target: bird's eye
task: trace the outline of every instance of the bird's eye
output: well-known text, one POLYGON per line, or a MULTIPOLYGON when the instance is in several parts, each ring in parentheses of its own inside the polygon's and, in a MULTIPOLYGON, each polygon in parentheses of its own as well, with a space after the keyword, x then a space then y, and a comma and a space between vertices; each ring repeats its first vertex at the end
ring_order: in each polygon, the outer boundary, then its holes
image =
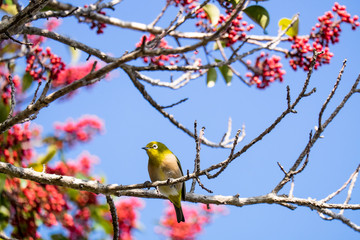
POLYGON ((155 149, 159 148, 158 147, 157 144, 153 144, 152 148, 155 149))

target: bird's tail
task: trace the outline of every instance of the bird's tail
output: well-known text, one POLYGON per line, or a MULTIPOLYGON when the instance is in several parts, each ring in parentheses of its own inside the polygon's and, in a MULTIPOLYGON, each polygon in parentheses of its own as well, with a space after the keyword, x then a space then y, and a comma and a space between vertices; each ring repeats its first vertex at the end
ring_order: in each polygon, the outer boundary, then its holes
POLYGON ((177 221, 178 223, 183 222, 185 222, 185 220, 181 206, 179 208, 174 205, 174 208, 176 213, 177 221))

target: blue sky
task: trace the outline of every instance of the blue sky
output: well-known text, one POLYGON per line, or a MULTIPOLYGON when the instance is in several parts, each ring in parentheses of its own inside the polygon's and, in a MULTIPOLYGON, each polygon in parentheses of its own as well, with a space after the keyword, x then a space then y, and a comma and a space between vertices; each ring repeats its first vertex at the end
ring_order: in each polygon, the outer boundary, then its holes
MULTIPOLYGON (((94 175, 105 175, 108 183, 126 184, 139 183, 149 180, 147 169, 147 156, 141 148, 153 140, 164 142, 180 159, 184 171, 193 169, 193 161, 195 157, 195 141, 175 127, 146 102, 123 71, 116 71, 109 80, 103 80, 94 87, 83 89, 69 101, 60 101, 41 111, 34 122, 43 126, 44 133, 51 133, 54 121, 64 121, 69 118, 76 119, 85 114, 95 114, 105 121, 106 131, 88 144, 79 146, 66 155, 73 158, 85 150, 99 157, 100 161, 94 168, 94 175)), ((322 67, 313 74, 310 87, 317 87, 317 92, 300 103, 296 109, 299 113, 290 115, 269 135, 235 161, 217 178, 210 181, 202 177, 202 182, 216 194, 234 195, 238 192, 242 198, 266 194, 272 190, 283 176, 276 163, 280 162, 286 169, 290 167, 307 143, 308 135, 317 123, 318 112, 334 84, 343 60, 347 58, 348 62, 339 90, 325 113, 325 118, 348 91, 359 73, 359 46, 360 30, 352 31, 350 27, 344 25, 339 44, 329 48, 335 54, 330 64, 322 67)), ((194 80, 180 90, 172 90, 145 85, 147 89, 160 105, 168 105, 187 97, 188 101, 169 110, 171 114, 188 128, 193 129, 193 121, 198 120, 198 125, 206 127, 205 136, 212 141, 219 141, 226 130, 228 118, 232 117, 234 133, 245 123, 247 136, 237 147, 242 147, 263 131, 286 107, 286 85, 290 85, 293 99, 301 88, 306 76, 302 70, 295 72, 290 69, 287 61, 283 58, 283 65, 287 72, 283 83, 275 83, 265 90, 248 87, 234 77, 229 88, 220 77, 214 88, 206 88, 205 78, 194 80)), ((294 239, 359 239, 359 234, 338 221, 326 221, 321 219, 316 212, 300 207, 293 211, 283 207, 263 204, 243 207, 228 207, 229 215, 216 217, 213 223, 206 227, 198 239, 294 239)), ((295 197, 321 199, 336 190, 344 183, 359 164, 359 97, 355 95, 323 134, 324 138, 319 140, 311 151, 310 161, 304 172, 295 177, 295 197)), ((84 24, 76 24, 76 20, 71 18, 64 20, 58 32, 117 56, 121 56, 127 50, 132 50, 144 33, 107 26, 103 35, 98 36, 84 24)), ((284 17, 290 18, 300 12, 300 35, 308 34, 317 21, 317 17, 330 10, 334 2, 322 0, 316 1, 289 1, 271 0, 261 4, 270 12, 270 23, 267 30, 269 35, 277 35, 277 21, 284 17)), ((114 12, 106 11, 123 20, 150 23, 161 9, 165 1, 146 0, 140 1, 124 0, 114 12)), ((163 212, 165 202, 157 200, 144 200, 147 206, 140 213, 141 230, 135 234, 137 239, 163 239, 154 233, 154 228, 163 212)), ((203 145, 201 153, 201 166, 206 167, 223 160, 228 156, 230 150, 209 148, 203 145)), ((66 47, 48 39, 49 45, 69 63, 70 58, 66 47)), ((360 15, 360 2, 347 0, 338 3, 346 5, 349 13, 360 15)), ((351 211, 344 214, 360 225, 360 214, 351 211)), ((351 203, 359 203, 360 197, 359 188, 355 186, 351 203)), ((156 77, 164 81, 169 80, 169 73, 157 73, 156 77)), ((160 25, 167 27, 169 16, 161 21, 160 25)), ((346 197, 342 193, 335 201, 341 203, 346 197)), ((208 194, 197 186, 196 193, 208 194)), ((252 34, 263 34, 258 28, 252 34)), ((286 186, 281 193, 289 193, 286 186)), ((244 73, 245 69, 239 67, 238 71, 244 73)), ((82 60, 88 57, 83 53, 82 60)), ((89 1, 77 1, 84 4, 89 1)))

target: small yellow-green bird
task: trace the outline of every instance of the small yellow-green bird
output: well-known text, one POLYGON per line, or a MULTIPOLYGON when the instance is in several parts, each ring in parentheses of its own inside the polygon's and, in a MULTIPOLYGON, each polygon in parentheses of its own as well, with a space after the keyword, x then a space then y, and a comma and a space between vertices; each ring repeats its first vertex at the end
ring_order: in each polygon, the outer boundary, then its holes
MULTIPOLYGON (((148 170, 151 181, 163 181, 172 178, 174 179, 183 176, 183 172, 180 163, 178 159, 164 144, 160 142, 152 141, 146 145, 143 149, 145 149, 149 157, 148 164, 148 170)), ((185 222, 185 220, 181 206, 181 200, 185 200, 185 195, 186 191, 184 182, 180 182, 173 185, 160 186, 158 187, 159 191, 163 194, 173 203, 175 210, 178 223, 185 222)))

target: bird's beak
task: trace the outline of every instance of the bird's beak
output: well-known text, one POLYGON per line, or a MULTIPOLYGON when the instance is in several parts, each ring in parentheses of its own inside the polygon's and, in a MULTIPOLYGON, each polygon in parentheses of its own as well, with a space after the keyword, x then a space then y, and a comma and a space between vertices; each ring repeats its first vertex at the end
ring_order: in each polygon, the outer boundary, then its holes
POLYGON ((142 149, 146 150, 150 148, 147 147, 142 147, 142 149))

